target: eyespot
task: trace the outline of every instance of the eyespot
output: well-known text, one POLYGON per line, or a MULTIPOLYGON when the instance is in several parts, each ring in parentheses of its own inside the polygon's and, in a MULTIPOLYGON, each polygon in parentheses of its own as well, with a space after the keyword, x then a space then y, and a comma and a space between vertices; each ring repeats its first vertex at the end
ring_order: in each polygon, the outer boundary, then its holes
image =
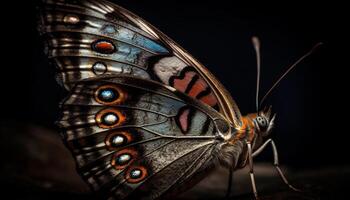
POLYGON ((99 103, 105 105, 113 105, 120 104, 125 101, 127 96, 126 92, 125 92, 117 86, 115 85, 105 85, 98 88, 95 93, 95 100, 99 103))
POLYGON ((116 47, 111 41, 107 40, 98 40, 92 43, 92 49, 97 52, 103 54, 112 54, 116 51, 116 47))
POLYGON ((96 115, 96 121, 98 126, 102 128, 109 129, 114 128, 124 123, 126 119, 126 117, 121 111, 114 109, 105 109, 101 111, 96 115))
POLYGON ((134 169, 130 171, 130 177, 134 179, 139 178, 142 176, 142 171, 139 169, 134 169))
POLYGON ((121 170, 128 166, 131 162, 137 158, 138 154, 136 150, 132 149, 123 149, 114 154, 113 159, 112 157, 111 165, 118 170, 121 170))
POLYGON ((94 65, 93 63, 92 70, 95 75, 102 75, 106 73, 108 69, 107 70, 107 65, 105 63, 101 62, 96 62, 94 65))
POLYGON ((106 137, 105 142, 105 143, 109 149, 112 149, 119 148, 131 143, 134 140, 133 135, 128 132, 124 131, 120 131, 122 132, 116 132, 111 134, 106 137))
POLYGON ((148 175, 148 171, 147 171, 146 167, 142 166, 134 166, 130 168, 129 168, 126 173, 126 177, 127 182, 132 183, 138 183, 145 179, 148 175))
POLYGON ((79 23, 80 22, 80 18, 76 15, 68 14, 70 15, 66 15, 63 19, 63 22, 67 24, 75 25, 79 23))

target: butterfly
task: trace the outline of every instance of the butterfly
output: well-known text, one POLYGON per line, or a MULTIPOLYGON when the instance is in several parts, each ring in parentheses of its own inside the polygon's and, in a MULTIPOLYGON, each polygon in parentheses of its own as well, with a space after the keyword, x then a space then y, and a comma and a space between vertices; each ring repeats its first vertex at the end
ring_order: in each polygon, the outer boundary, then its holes
MULTIPOLYGON (((229 189, 233 170, 249 165, 253 194, 258 198, 253 169, 253 157, 257 156, 267 145, 272 145, 274 153, 274 165, 285 183, 293 189, 297 190, 288 183, 279 166, 276 146, 272 139, 267 138, 273 128, 275 116, 269 108, 259 111, 257 91, 257 112, 243 116, 229 93, 208 69, 163 33, 133 13, 106 0, 42 0, 39 29, 46 43, 46 52, 51 62, 57 69, 57 81, 70 92, 66 99, 61 103, 62 115, 58 123, 61 128, 63 139, 76 161, 77 169, 82 177, 101 198, 110 199, 157 199, 170 197, 188 189, 202 179, 219 164, 226 167, 230 170, 229 189)), ((259 61, 259 41, 253 38, 259 61)), ((260 65, 258 61, 258 81, 260 76, 260 65)))

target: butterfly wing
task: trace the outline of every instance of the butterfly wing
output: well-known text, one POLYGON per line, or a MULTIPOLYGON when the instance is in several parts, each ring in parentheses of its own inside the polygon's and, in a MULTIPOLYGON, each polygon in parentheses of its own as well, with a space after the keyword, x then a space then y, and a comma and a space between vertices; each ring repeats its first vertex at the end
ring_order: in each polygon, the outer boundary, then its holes
POLYGON ((199 62, 164 34, 138 16, 116 5, 104 0, 43 0, 43 5, 40 30, 47 39, 48 55, 57 67, 59 80, 69 91, 77 81, 87 78, 99 76, 106 74, 125 74, 157 81, 173 87, 202 102, 212 107, 224 115, 234 126, 241 126, 241 114, 236 104, 227 91, 213 75, 199 62))
POLYGON ((63 130, 63 134, 67 145, 73 153, 77 163, 78 170, 82 176, 94 189, 110 199, 132 199, 136 197, 140 199, 155 199, 162 195, 175 190, 177 186, 182 186, 194 175, 211 168, 216 157, 215 152, 222 140, 217 132, 227 132, 229 125, 221 114, 208 106, 204 105, 182 93, 157 82, 136 78, 132 76, 109 76, 80 81, 71 90, 69 97, 62 103, 63 115, 59 123, 63 130))

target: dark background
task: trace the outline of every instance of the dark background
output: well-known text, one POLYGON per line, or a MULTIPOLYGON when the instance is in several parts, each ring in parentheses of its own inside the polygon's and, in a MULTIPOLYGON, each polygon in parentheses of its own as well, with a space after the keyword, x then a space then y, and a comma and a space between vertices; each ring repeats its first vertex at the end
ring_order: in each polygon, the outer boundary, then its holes
MULTIPOLYGON (((230 92, 244 114, 254 112, 256 67, 255 55, 251 42, 251 36, 259 36, 262 46, 262 80, 261 97, 287 68, 320 41, 325 44, 292 71, 266 101, 267 105, 273 105, 273 111, 277 113, 276 127, 272 136, 278 145, 281 163, 287 165, 296 170, 328 168, 348 165, 350 160, 345 157, 347 138, 333 126, 341 125, 336 116, 328 114, 332 108, 326 99, 332 94, 323 82, 322 69, 337 70, 332 58, 340 49, 335 50, 332 42, 337 25, 340 21, 336 20, 331 6, 324 7, 320 2, 283 1, 270 3, 265 2, 246 4, 223 0, 207 1, 154 1, 114 0, 120 5, 132 11, 148 21, 180 44, 212 71, 230 92)), ((19 168, 25 175, 25 168, 36 160, 22 158, 21 144, 27 144, 31 142, 25 134, 31 131, 52 132, 57 135, 57 129, 54 123, 59 115, 58 103, 66 94, 54 81, 54 69, 50 66, 44 54, 41 40, 36 30, 36 1, 9 2, 3 6, 2 21, 2 45, 1 86, 1 147, 4 165, 2 174, 6 174, 7 170, 17 163, 23 166, 19 168)), ((272 161, 271 152, 267 151, 258 161, 272 161)), ((55 165, 60 162, 56 160, 46 166, 55 165)), ((331 75, 327 74, 327 85, 331 75)), ((34 143, 33 148, 37 147, 34 143)))

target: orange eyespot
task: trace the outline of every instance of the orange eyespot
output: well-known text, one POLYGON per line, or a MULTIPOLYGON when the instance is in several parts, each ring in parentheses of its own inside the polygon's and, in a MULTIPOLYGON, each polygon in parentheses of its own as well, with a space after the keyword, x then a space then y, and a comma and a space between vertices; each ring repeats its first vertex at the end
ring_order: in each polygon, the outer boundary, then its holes
POLYGON ((118 170, 122 170, 123 169, 127 166, 134 160, 137 158, 138 154, 138 152, 134 149, 123 149, 114 154, 112 158, 111 165, 118 170))
POLYGON ((134 139, 133 135, 128 132, 124 131, 119 131, 121 132, 115 132, 111 134, 108 135, 105 140, 105 144, 106 144, 109 150, 112 150, 126 145, 131 143, 134 139))
POLYGON ((106 85, 99 87, 95 92, 94 97, 95 95, 95 100, 99 103, 105 105, 117 105, 122 103, 126 100, 127 96, 127 94, 121 89, 115 85, 106 85))
POLYGON ((141 166, 131 166, 127 171, 125 177, 126 181, 130 183, 138 183, 142 181, 148 176, 148 172, 146 168, 147 167, 141 166))
POLYGON ((96 121, 98 126, 105 129, 109 129, 117 127, 122 124, 126 121, 126 116, 121 111, 114 109, 109 108, 101 111, 96 115, 96 121))
POLYGON ((98 40, 92 43, 92 49, 97 52, 99 53, 106 54, 112 54, 116 51, 116 47, 115 46, 111 41, 105 40, 98 40))

